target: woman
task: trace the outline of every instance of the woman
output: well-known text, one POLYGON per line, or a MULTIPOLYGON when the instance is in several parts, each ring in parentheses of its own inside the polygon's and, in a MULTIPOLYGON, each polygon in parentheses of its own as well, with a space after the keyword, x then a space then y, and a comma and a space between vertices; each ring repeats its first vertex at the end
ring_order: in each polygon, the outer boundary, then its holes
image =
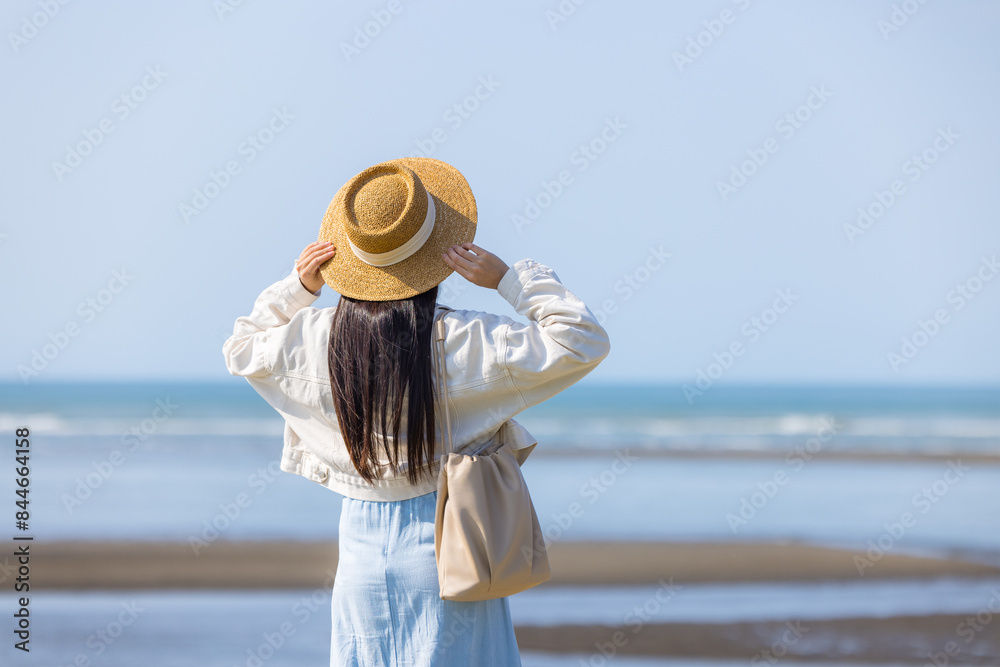
POLYGON ((553 270, 528 258, 509 265, 472 242, 477 224, 476 204, 467 181, 454 167, 434 159, 404 158, 375 165, 353 177, 335 195, 322 222, 319 240, 306 246, 288 277, 263 290, 249 315, 237 319, 233 335, 222 346, 229 372, 245 378, 285 419, 281 469, 308 478, 344 496, 339 527, 339 558, 332 594, 331 665, 456 665, 480 667, 520 665, 507 597, 466 603, 440 599, 434 549, 437 459, 444 445, 444 421, 434 402, 448 400, 454 449, 469 454, 494 441, 501 426, 508 421, 508 445, 522 462, 536 442, 511 417, 569 387, 594 369, 610 350, 608 336, 588 307, 562 284, 553 270), (482 311, 448 309, 437 304, 437 287, 453 270, 477 286, 497 290, 529 324, 482 311), (447 395, 438 390, 430 326, 439 314, 446 325, 445 352, 447 395), (342 296, 334 308, 311 307, 325 283, 342 296))

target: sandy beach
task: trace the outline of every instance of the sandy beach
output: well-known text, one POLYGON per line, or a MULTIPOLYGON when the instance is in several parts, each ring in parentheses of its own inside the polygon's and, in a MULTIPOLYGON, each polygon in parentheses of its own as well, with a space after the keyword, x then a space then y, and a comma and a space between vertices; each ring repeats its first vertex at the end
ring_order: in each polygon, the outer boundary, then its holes
POLYGON ((601 665, 612 656, 654 656, 680 658, 748 660, 751 665, 769 665, 778 661, 801 662, 927 665, 932 664, 930 654, 936 655, 941 665, 996 665, 1000 655, 1000 632, 979 632, 967 644, 956 635, 956 630, 967 618, 953 614, 886 618, 852 618, 802 622, 794 620, 714 624, 704 623, 684 624, 680 623, 646 624, 641 627, 588 625, 545 627, 517 627, 518 647, 523 651, 549 651, 590 655, 589 665, 601 665), (949 656, 945 651, 949 643, 960 645, 960 651, 949 656))
MULTIPOLYGON (((336 572, 337 542, 216 542, 201 548, 198 554, 188 544, 172 542, 82 542, 33 543, 32 584, 39 590, 206 588, 242 589, 322 586, 336 572)), ((857 580, 856 552, 796 543, 663 543, 555 542, 548 547, 553 576, 549 585, 610 585, 649 584, 672 578, 677 583, 847 580, 857 580)), ((873 566, 865 569, 865 579, 1000 576, 1000 567, 952 558, 932 558, 886 552, 873 566)))
MULTIPOLYGON (((780 657, 789 661, 839 663, 854 662, 922 665, 958 638, 957 630, 968 616, 934 612, 920 616, 823 618, 821 613, 804 620, 795 618, 717 622, 628 622, 620 625, 593 623, 516 626, 518 644, 523 651, 577 654, 587 664, 601 665, 613 655, 678 658, 759 660, 757 664, 771 664, 780 657)), ((336 542, 215 542, 195 553, 190 545, 174 542, 66 542, 32 544, 32 586, 39 591, 144 590, 223 590, 329 588, 336 570, 337 548, 336 542)), ((555 542, 548 547, 553 575, 547 586, 597 586, 704 583, 791 582, 858 582, 854 552, 798 543, 663 543, 555 542)), ((933 558, 888 552, 865 572, 865 580, 933 580, 955 578, 984 582, 1000 575, 1000 566, 970 562, 957 558, 933 558)), ((938 654, 951 665, 995 665, 1000 658, 1000 633, 977 632, 952 655, 938 654)))

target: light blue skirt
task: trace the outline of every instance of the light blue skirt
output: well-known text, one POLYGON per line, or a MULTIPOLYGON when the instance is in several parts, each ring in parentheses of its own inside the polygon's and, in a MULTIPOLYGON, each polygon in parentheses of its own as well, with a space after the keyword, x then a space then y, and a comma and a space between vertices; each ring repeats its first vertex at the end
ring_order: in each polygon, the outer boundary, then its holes
POLYGON ((408 666, 517 667, 521 665, 507 597, 470 603, 440 599, 434 548, 436 491, 413 499, 387 502, 362 501, 344 497, 339 527, 339 559, 332 594, 332 623, 331 666, 372 667, 408 666))

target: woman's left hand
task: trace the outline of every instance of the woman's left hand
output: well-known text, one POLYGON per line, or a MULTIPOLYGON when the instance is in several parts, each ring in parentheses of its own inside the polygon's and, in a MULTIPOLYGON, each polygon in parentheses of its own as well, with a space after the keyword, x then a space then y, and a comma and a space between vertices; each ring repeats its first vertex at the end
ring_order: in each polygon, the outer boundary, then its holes
POLYGON ((296 263, 296 267, 301 284, 310 292, 315 294, 325 283, 320 273, 320 266, 333 257, 337 248, 329 242, 323 241, 317 241, 308 245, 301 253, 296 263))

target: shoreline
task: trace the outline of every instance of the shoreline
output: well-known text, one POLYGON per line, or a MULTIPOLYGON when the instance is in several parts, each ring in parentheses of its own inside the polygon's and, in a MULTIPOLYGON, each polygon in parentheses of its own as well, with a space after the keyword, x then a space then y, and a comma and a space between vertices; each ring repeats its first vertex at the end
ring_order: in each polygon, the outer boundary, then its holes
MULTIPOLYGON (((791 450, 709 449, 693 449, 689 450, 658 448, 652 448, 633 444, 614 447, 575 448, 555 446, 533 451, 529 459, 540 458, 550 458, 597 457, 611 455, 618 451, 627 450, 630 456, 642 458, 762 460, 784 460, 791 450)), ((876 462, 889 461, 902 463, 921 462, 946 462, 959 460, 972 464, 1000 464, 1000 452, 912 452, 837 450, 822 450, 809 454, 809 461, 839 461, 876 462)))
MULTIPOLYGON (((87 541, 33 542, 32 547, 32 588, 39 590, 210 589, 257 589, 306 588, 332 585, 337 565, 337 542, 254 541, 219 541, 202 548, 197 556, 191 546, 182 542, 87 541)), ((854 556, 866 557, 863 552, 801 543, 765 542, 746 543, 556 542, 548 546, 552 576, 549 586, 641 585, 672 579, 677 583, 823 581, 860 579, 854 556)), ((936 557, 887 552, 863 572, 866 579, 960 577, 1000 577, 1000 564, 977 562, 953 556, 936 557)))
POLYGON ((801 621, 794 619, 771 621, 725 623, 641 623, 641 618, 623 626, 596 625, 524 626, 515 627, 519 650, 581 655, 581 664, 602 665, 615 656, 745 660, 752 665, 772 665, 781 660, 799 663, 912 665, 919 667, 930 664, 932 655, 937 656, 937 665, 994 665, 1000 656, 1000 634, 986 631, 975 632, 966 615, 935 614, 930 616, 864 617, 801 621), (961 636, 955 631, 964 627, 966 631, 961 636))

